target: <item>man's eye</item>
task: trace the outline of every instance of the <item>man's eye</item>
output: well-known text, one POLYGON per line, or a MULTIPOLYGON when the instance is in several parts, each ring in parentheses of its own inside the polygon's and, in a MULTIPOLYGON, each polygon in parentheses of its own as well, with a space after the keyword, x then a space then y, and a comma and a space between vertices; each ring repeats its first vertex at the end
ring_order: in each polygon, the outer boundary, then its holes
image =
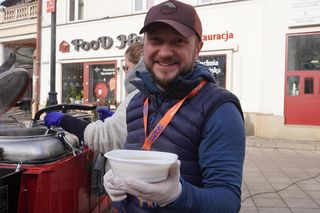
POLYGON ((174 43, 177 44, 182 44, 186 43, 185 39, 181 38, 178 38, 174 40, 174 43))
POLYGON ((153 43, 160 43, 160 40, 156 38, 150 38, 149 41, 153 43))

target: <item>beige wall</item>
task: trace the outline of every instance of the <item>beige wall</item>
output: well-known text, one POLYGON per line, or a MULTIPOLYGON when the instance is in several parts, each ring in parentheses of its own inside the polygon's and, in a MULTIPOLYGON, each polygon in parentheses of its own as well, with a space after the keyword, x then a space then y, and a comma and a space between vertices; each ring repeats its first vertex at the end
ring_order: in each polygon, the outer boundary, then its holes
POLYGON ((248 113, 244 113, 245 121, 246 134, 250 136, 255 136, 263 138, 274 139, 296 140, 317 141, 320 143, 320 126, 298 125, 284 125, 284 116, 278 116, 271 114, 266 114, 250 112, 246 112, 248 113))
MULTIPOLYGON (((33 23, 29 24, 25 24, 20 26, 4 28, 5 27, 0 27, 0 31, 1 37, 15 37, 21 35, 36 34, 36 23, 33 23)), ((15 38, 10 38, 13 39, 15 38)))

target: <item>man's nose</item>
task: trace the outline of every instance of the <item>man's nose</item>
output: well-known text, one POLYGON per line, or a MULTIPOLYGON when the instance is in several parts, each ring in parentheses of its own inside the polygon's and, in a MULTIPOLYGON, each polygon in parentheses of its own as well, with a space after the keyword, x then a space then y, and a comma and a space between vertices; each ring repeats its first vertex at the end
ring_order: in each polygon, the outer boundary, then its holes
POLYGON ((171 46, 167 44, 165 44, 161 46, 159 51, 159 55, 162 57, 169 57, 173 56, 174 52, 171 46))

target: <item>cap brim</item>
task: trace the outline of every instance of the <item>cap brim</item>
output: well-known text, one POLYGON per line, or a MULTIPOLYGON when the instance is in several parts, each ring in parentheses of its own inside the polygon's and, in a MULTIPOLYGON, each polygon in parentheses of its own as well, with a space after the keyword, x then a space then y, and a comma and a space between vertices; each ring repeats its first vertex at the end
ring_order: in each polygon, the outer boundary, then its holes
POLYGON ((141 34, 147 31, 150 26, 155 23, 164 23, 170 26, 176 30, 179 33, 183 36, 187 38, 191 36, 196 34, 193 30, 186 26, 180 23, 173 20, 161 19, 162 20, 157 20, 149 23, 144 26, 140 31, 140 35, 141 34))

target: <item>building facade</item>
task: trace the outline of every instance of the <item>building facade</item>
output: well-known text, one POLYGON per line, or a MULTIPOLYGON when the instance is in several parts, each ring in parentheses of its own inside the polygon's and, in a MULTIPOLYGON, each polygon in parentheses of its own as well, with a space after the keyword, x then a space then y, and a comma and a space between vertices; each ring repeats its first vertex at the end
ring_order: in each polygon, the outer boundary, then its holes
MULTIPOLYGON (((241 101, 245 115, 245 122, 247 134, 265 138, 320 141, 320 63, 320 1, 308 0, 189 0, 184 2, 191 4, 195 7, 202 21, 204 45, 199 58, 199 62, 207 65, 217 80, 219 84, 237 95, 241 101)), ((85 0, 72 0, 68 1, 57 1, 56 10, 56 74, 55 85, 59 103, 66 102, 105 104, 113 106, 120 102, 126 95, 123 85, 124 77, 123 67, 125 50, 131 43, 143 39, 139 32, 142 26, 147 9, 161 0, 131 0, 113 1, 97 0, 93 1, 85 0)), ((50 89, 50 54, 52 49, 51 44, 51 17, 52 4, 51 0, 42 2, 41 59, 41 88, 40 103, 41 107, 45 107, 50 89)))

